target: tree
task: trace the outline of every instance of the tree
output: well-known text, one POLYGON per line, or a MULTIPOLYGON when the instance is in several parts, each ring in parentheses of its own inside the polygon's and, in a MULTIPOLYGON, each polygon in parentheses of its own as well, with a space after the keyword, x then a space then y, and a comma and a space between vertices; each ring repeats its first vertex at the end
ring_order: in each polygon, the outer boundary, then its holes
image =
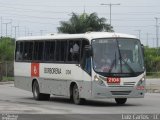
POLYGON ((58 32, 63 33, 68 33, 72 34, 77 33, 84 33, 90 31, 102 31, 113 32, 113 27, 108 24, 104 23, 106 22, 106 19, 102 17, 103 18, 99 18, 96 13, 92 13, 88 15, 89 14, 84 13, 80 15, 78 15, 74 13, 72 13, 72 17, 68 20, 70 21, 61 21, 60 24, 61 26, 57 28, 58 30, 58 32))
POLYGON ((145 59, 146 71, 149 72, 159 72, 160 70, 160 56, 159 49, 155 48, 151 48, 145 47, 145 59))
POLYGON ((14 40, 10 38, 1 38, 0 41, 0 61, 13 61, 14 55, 14 47, 15 49, 14 44, 14 40))

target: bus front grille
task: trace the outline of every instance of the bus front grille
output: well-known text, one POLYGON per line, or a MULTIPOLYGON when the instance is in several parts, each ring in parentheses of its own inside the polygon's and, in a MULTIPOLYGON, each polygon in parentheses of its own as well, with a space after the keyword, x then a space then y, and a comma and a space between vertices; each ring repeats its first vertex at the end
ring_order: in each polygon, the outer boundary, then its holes
POLYGON ((132 91, 111 91, 112 95, 129 95, 131 92, 132 91))
POLYGON ((124 82, 123 85, 128 86, 134 86, 135 84, 135 82, 124 82))

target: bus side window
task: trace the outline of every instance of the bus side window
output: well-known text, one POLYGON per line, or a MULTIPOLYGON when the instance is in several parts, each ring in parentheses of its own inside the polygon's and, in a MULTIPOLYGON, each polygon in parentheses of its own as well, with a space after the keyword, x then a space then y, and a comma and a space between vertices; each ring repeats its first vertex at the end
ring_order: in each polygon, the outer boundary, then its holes
POLYGON ((33 60, 39 60, 37 61, 42 60, 43 60, 43 54, 44 42, 40 41, 34 41, 34 45, 33 56, 33 60))
POLYGON ((68 43, 68 50, 67 59, 68 57, 67 61, 72 62, 80 62, 82 58, 85 45, 89 45, 89 42, 87 40, 81 39, 82 40, 78 39, 80 40, 69 40, 68 43))
POLYGON ((68 61, 72 61, 72 55, 71 50, 72 52, 73 41, 69 41, 68 44, 68 56, 67 54, 68 61))
POLYGON ((60 60, 62 61, 66 61, 66 57, 67 49, 67 41, 65 40, 63 41, 61 41, 61 54, 60 58, 61 56, 60 60))
POLYGON ((84 64, 84 69, 87 73, 91 75, 91 58, 90 57, 88 58, 83 58, 85 59, 84 64))
POLYGON ((28 42, 24 42, 24 49, 23 60, 32 60, 32 56, 33 46, 33 42, 27 41, 28 42))
POLYGON ((67 41, 65 40, 57 40, 56 43, 56 51, 55 60, 58 62, 64 62, 66 60, 67 46, 67 41))
POLYGON ((84 49, 85 45, 89 45, 89 41, 88 41, 84 39, 83 41, 82 39, 81 51, 81 55, 80 59, 82 59, 84 53, 84 49))
POLYGON ((22 60, 23 48, 23 42, 21 42, 17 41, 16 44, 16 52, 15 56, 16 54, 15 58, 16 56, 16 61, 22 60))
POLYGON ((82 40, 82 44, 81 53, 81 63, 83 63, 81 67, 83 68, 81 69, 84 69, 90 76, 91 74, 91 57, 87 57, 86 52, 84 55, 84 47, 87 45, 89 45, 89 42, 86 40, 82 40))
POLYGON ((78 61, 79 62, 80 55, 81 41, 79 40, 71 41, 73 40, 69 41, 69 45, 68 56, 68 61, 78 61))
POLYGON ((54 61, 55 57, 55 41, 47 41, 45 42, 44 55, 44 61, 54 61))
POLYGON ((56 44, 56 49, 55 60, 58 61, 62 61, 60 60, 61 54, 61 41, 58 41, 57 39, 56 44))

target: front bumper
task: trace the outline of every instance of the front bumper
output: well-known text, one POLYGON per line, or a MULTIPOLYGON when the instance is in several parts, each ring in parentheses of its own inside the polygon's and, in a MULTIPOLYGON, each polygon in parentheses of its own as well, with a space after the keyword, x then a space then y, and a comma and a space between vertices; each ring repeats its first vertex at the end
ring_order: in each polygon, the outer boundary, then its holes
POLYGON ((106 86, 108 87, 104 86, 101 86, 97 84, 93 84, 92 94, 92 98, 144 98, 145 90, 146 89, 142 90, 138 90, 137 91, 136 86, 106 86))

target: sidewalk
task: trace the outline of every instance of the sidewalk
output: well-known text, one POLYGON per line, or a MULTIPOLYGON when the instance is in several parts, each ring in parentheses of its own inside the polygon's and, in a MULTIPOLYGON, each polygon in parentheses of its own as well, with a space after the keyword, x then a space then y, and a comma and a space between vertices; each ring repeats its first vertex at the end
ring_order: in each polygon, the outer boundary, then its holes
POLYGON ((7 84, 14 84, 14 81, 8 81, 4 82, 0 82, 0 85, 7 84))

